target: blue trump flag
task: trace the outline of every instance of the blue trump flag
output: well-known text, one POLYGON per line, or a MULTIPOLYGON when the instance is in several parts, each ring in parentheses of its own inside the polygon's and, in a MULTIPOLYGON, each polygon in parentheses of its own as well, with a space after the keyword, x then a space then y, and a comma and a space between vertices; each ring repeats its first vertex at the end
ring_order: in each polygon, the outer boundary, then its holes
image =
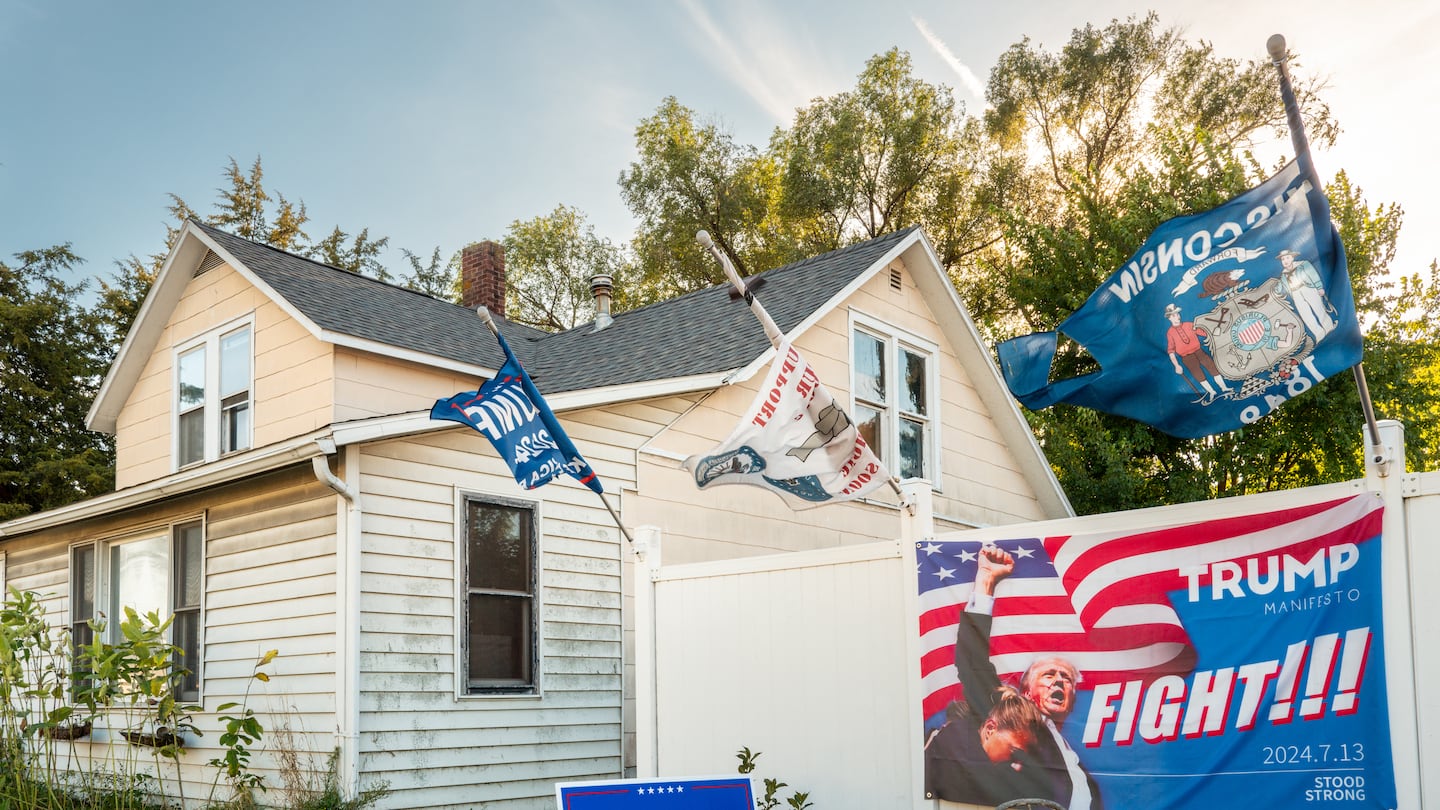
POLYGON ((604 493, 600 481, 569 438, 544 399, 502 336, 497 330, 495 334, 507 360, 493 378, 483 384, 477 391, 461 393, 449 398, 437 400, 431 411, 431 418, 455 421, 468 425, 487 437, 511 470, 517 482, 527 489, 536 489, 562 474, 568 474, 598 494, 604 493))
POLYGON ((1330 219, 1329 204, 1314 175, 1295 160, 1264 183, 1210 211, 1165 221, 1057 330, 1006 340, 997 347, 1002 373, 1012 393, 1027 407, 1036 410, 1063 402, 1133 418, 1177 437, 1192 438, 1228 431, 1252 423, 1337 372, 1361 361, 1362 345, 1341 240, 1330 219), (1079 343, 1101 367, 1099 371, 1053 382, 1048 379, 1060 331, 1079 343))

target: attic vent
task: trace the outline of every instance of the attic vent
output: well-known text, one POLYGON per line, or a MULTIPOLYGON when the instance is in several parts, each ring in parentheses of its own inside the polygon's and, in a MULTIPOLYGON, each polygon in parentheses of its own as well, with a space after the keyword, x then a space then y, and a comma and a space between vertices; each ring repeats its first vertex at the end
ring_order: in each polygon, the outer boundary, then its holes
POLYGON ((892 288, 897 291, 902 290, 902 274, 900 269, 892 267, 890 270, 890 284, 892 288))
POLYGON ((208 250, 193 275, 198 276, 215 268, 224 263, 223 259, 211 250, 208 250))

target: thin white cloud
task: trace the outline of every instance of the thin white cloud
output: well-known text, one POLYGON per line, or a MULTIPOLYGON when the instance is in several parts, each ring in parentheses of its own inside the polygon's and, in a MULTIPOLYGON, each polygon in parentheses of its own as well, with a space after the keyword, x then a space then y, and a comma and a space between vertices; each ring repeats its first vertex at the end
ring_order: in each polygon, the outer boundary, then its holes
POLYGON ((944 42, 930 28, 926 21, 918 16, 912 15, 912 22, 926 42, 958 76, 964 88, 977 100, 983 101, 985 97, 985 87, 973 70, 959 60, 944 42))
POLYGON ((684 0, 682 5, 691 18, 704 43, 702 53, 738 86, 778 124, 788 125, 793 121, 795 109, 817 96, 833 91, 823 66, 810 56, 813 50, 794 40, 794 28, 774 18, 771 12, 757 4, 743 3, 726 6, 733 29, 726 30, 695 0, 684 0), (788 31, 789 37, 778 34, 788 31))

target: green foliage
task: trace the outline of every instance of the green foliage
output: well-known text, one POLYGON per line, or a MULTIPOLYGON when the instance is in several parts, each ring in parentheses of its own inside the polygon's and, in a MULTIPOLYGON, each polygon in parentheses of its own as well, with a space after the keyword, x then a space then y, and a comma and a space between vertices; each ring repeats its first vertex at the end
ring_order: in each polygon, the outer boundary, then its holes
POLYGON ((402 282, 405 287, 441 300, 448 300, 454 303, 460 303, 460 252, 454 253, 448 262, 442 261, 440 248, 436 246, 428 261, 406 249, 400 249, 411 268, 411 272, 402 276, 402 282))
POLYGON ((128 610, 117 644, 104 643, 104 626, 91 625, 96 641, 75 647, 67 630, 52 628, 38 594, 13 589, 0 612, 0 764, 0 807, 49 808, 112 808, 116 810, 148 810, 165 806, 162 758, 175 762, 183 751, 183 733, 198 733, 188 723, 188 707, 176 702, 173 687, 184 673, 174 667, 173 647, 164 642, 164 624, 128 610), (111 734, 130 735, 143 745, 107 745, 79 756, 74 743, 103 725, 111 734), (141 750, 149 750, 153 767, 148 771, 140 767, 141 750), (63 746, 71 764, 69 771, 59 767, 63 746))
POLYGON ((558 206, 550 214, 523 221, 513 221, 501 242, 505 250, 506 278, 506 318, 548 331, 561 331, 589 321, 594 309, 594 299, 589 286, 589 279, 597 274, 610 274, 623 295, 626 288, 624 281, 628 269, 619 248, 608 240, 598 237, 581 212, 574 207, 558 206))
MULTIPOLYGON (((1163 221, 1178 215, 1210 209, 1261 181, 1268 172, 1251 153, 1261 137, 1282 137, 1285 123, 1272 65, 1218 58, 1208 45, 1186 43, 1175 30, 1162 29, 1153 15, 1078 29, 1059 53, 1046 53, 1025 40, 1005 52, 990 79, 987 127, 998 144, 1015 154, 1017 188, 1036 204, 1012 206, 1003 215, 1004 250, 985 255, 962 294, 987 333, 996 338, 1052 328, 1082 305, 1097 286, 1163 221)), ((1326 381, 1254 425, 1226 434, 1193 440, 1178 440, 1130 420, 1063 405, 1027 415, 1070 501, 1080 514, 1213 498, 1345 480, 1362 475, 1360 404, 1350 374, 1326 381)), ((1399 226, 1399 210, 1382 207, 1372 213, 1342 173, 1329 191, 1347 251, 1357 304, 1363 318, 1393 331, 1387 339, 1373 329, 1367 337, 1367 357, 1383 358, 1374 388, 1395 404, 1433 402, 1435 390, 1413 363, 1434 363, 1410 338, 1396 339, 1398 299, 1385 281, 1399 226)), ((1299 88, 1313 142, 1327 144, 1338 130, 1310 84, 1299 88)), ((1095 370, 1094 360, 1077 345, 1063 340, 1051 371, 1056 380, 1095 370)), ((1406 416, 1426 423, 1421 435, 1434 437, 1434 414, 1421 409, 1406 416)), ((1411 289, 1432 291, 1413 278, 1411 289)))
POLYGON ((783 184, 785 214, 809 225, 821 248, 833 249, 857 238, 870 238, 925 221, 924 200, 937 194, 935 185, 945 179, 959 156, 958 108, 947 87, 934 85, 914 77, 909 55, 895 48, 869 59, 854 89, 815 101, 798 111, 790 132, 778 135, 774 141, 784 157, 783 184))
POLYGON ((336 226, 329 235, 308 249, 307 255, 333 267, 360 274, 369 275, 383 281, 389 281, 391 276, 378 259, 379 254, 388 245, 389 237, 372 240, 369 236, 367 227, 352 236, 336 226))
POLYGON ((795 230, 777 214, 780 192, 780 174, 774 158, 751 146, 736 143, 732 135, 717 124, 698 121, 695 112, 669 96, 651 117, 642 120, 636 130, 637 161, 619 176, 621 196, 639 221, 632 245, 640 273, 627 292, 633 304, 654 302, 724 281, 723 270, 695 241, 697 230, 706 230, 742 276, 783 264, 803 255, 795 230))
MULTIPOLYGON (((756 801, 757 810, 774 810, 782 805, 781 791, 790 785, 775 778, 763 778, 764 792, 756 801)), ((741 748, 736 755, 740 762, 737 769, 740 774, 748 775, 755 771, 757 762, 762 752, 752 752, 747 746, 741 748)), ((783 799, 783 804, 793 810, 804 810, 813 806, 808 792, 793 791, 790 796, 783 799)))
MULTIPOLYGON (((389 237, 371 238, 367 227, 351 233, 337 225, 321 240, 312 243, 304 227, 311 221, 304 202, 293 203, 282 194, 266 189, 262 161, 258 155, 247 173, 240 168, 232 156, 222 174, 227 185, 218 188, 214 209, 204 217, 180 196, 172 194, 165 240, 161 249, 142 258, 135 255, 116 261, 116 272, 109 282, 102 281, 98 313, 109 331, 114 350, 124 338, 185 220, 194 219, 254 241, 320 261, 335 267, 389 281, 391 276, 378 258, 389 243, 389 237)), ((453 268, 423 267, 408 251, 416 274, 404 280, 408 287, 443 298, 447 280, 443 274, 453 268)))
POLYGON ((114 448, 112 438, 86 430, 85 419, 112 355, 103 320, 83 305, 84 284, 67 284, 61 278, 81 262, 68 244, 16 254, 14 265, 0 262, 0 522, 113 490, 114 448))
POLYGON ((279 651, 272 649, 259 658, 252 668, 252 673, 241 701, 221 704, 216 710, 221 713, 219 719, 224 728, 219 738, 224 753, 208 762, 217 772, 211 788, 211 801, 222 776, 230 786, 238 802, 249 803, 254 789, 266 790, 263 777, 250 770, 249 765, 252 754, 250 748, 261 739, 265 730, 248 704, 251 688, 256 681, 269 682, 269 674, 261 668, 273 662, 279 651), (240 711, 226 715, 236 709, 240 711))

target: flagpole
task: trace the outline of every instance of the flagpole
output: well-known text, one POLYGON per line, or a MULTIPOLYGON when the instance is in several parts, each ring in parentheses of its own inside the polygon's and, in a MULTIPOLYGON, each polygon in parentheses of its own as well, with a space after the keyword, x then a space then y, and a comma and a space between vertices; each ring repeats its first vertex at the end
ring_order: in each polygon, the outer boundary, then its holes
MULTIPOLYGON (((1303 175, 1308 178, 1317 189, 1322 188, 1312 160, 1297 99, 1294 93, 1287 67, 1288 57, 1286 41, 1283 35, 1277 33, 1267 39, 1266 48, 1278 73, 1280 88, 1292 141, 1303 175)), ((1365 420, 1369 431, 1374 462, 1384 477, 1388 464, 1385 448, 1381 443, 1379 431, 1363 368, 1363 362, 1357 362, 1352 368, 1365 420)))
MULTIPOLYGON (((783 334, 753 293, 744 283, 728 258, 715 244, 710 234, 703 229, 696 233, 696 241, 709 252, 720 264, 730 283, 744 299, 762 325, 767 337, 773 346, 778 349, 783 339, 783 334)), ((896 478, 892 475, 886 480, 899 499, 902 507, 914 514, 914 506, 906 497, 896 478)))
MULTIPOLYGON (((619 516, 601 491, 595 493, 610 514, 622 534, 629 543, 633 552, 635 548, 634 539, 623 525, 619 516)), ((493 334, 498 336, 499 332, 491 314, 486 306, 481 305, 476 308, 477 315, 493 334)))

